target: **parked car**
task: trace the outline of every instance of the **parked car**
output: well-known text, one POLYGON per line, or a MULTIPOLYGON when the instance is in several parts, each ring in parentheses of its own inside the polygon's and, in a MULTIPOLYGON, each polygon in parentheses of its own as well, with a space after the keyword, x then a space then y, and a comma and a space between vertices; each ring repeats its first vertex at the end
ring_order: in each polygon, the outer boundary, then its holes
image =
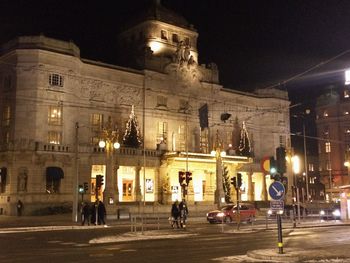
MULTIPOLYGON (((207 216, 207 221, 210 223, 221 223, 226 222, 224 223, 233 222, 237 222, 237 213, 238 207, 234 204, 230 204, 223 207, 219 210, 216 210, 208 212, 206 216, 207 216)), ((245 204, 241 203, 239 207, 240 215, 240 221, 252 222, 255 220, 256 212, 256 208, 251 204, 245 204)))

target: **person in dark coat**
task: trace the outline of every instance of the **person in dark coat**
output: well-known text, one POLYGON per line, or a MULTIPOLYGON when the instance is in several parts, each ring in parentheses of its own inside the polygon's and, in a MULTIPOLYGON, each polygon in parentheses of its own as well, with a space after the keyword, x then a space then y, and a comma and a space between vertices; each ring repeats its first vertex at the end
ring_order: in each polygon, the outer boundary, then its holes
POLYGON ((82 225, 86 225, 85 224, 86 221, 89 226, 90 224, 90 215, 91 209, 88 203, 84 202, 82 208, 82 225))
POLYGON ((188 214, 188 207, 184 198, 180 204, 179 203, 180 217, 180 222, 181 228, 186 228, 186 222, 188 214))
POLYGON ((18 200, 17 205, 17 215, 20 216, 22 215, 23 204, 21 200, 18 200))
POLYGON ((104 204, 101 200, 100 202, 99 200, 97 209, 98 211, 98 222, 99 226, 101 224, 106 225, 105 220, 106 213, 106 209, 104 204))
POLYGON ((171 225, 173 229, 176 223, 177 228, 179 228, 178 217, 179 219, 180 213, 179 204, 177 200, 172 204, 171 213, 171 218, 172 216, 171 221, 172 219, 171 224, 171 225))

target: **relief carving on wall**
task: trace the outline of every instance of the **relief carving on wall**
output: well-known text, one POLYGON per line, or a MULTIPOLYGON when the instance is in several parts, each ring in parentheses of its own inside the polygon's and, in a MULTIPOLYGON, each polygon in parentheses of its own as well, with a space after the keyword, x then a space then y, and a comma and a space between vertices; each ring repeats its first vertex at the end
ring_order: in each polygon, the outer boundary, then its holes
POLYGON ((117 100, 117 103, 123 105, 132 105, 139 106, 141 103, 141 90, 142 92, 141 88, 134 86, 124 85, 124 86, 120 88, 117 100))

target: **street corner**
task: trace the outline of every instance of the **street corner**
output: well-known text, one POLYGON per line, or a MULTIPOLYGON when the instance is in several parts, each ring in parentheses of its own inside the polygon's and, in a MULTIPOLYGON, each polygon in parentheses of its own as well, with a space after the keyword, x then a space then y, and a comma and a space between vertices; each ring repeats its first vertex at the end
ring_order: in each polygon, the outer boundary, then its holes
POLYGON ((248 251, 247 253, 247 257, 251 259, 263 261, 261 262, 299 262, 301 258, 300 256, 301 252, 300 250, 288 248, 289 249, 284 249, 284 253, 283 254, 279 254, 279 252, 278 248, 273 248, 275 249, 265 249, 248 251))

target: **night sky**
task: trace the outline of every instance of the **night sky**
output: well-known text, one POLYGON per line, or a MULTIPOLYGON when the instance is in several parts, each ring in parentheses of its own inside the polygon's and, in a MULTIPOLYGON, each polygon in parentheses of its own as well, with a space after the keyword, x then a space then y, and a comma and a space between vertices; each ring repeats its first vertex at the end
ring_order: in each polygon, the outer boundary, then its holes
MULTIPOLYGON (((350 1, 346 0, 162 0, 162 5, 184 16, 199 32, 198 46, 199 52, 199 63, 216 62, 220 71, 220 82, 226 87, 246 91, 272 86, 288 90, 293 104, 301 101, 306 104, 312 104, 319 91, 319 84, 325 85, 335 80, 342 81, 343 75, 340 70, 350 66, 350 52, 332 60, 336 56, 350 49, 350 1), (321 65, 301 78, 285 83, 288 79, 308 70, 316 65, 321 65)), ((106 1, 76 0, 47 0, 43 1, 31 0, 0 0, 0 44, 20 35, 40 34, 64 40, 71 40, 80 47, 82 57, 115 64, 115 46, 117 34, 122 26, 149 3, 149 0, 106 1)))

